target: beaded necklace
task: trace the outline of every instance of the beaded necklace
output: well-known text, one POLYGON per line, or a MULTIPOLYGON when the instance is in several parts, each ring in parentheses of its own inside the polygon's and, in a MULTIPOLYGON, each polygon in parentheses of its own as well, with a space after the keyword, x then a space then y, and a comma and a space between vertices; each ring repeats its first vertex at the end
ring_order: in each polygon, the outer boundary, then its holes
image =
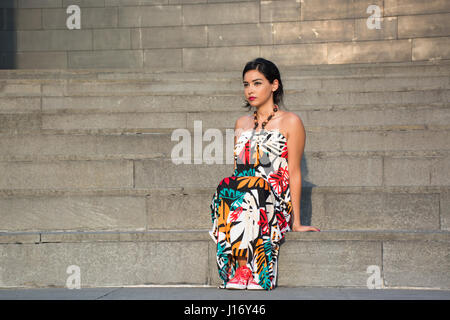
MULTIPOLYGON (((273 111, 269 116, 262 124, 262 131, 264 130, 266 125, 272 118, 278 110, 279 109, 278 105, 275 104, 273 110, 273 111)), ((254 121, 255 125, 252 131, 251 138, 250 136, 249 141, 252 141, 254 134, 255 133, 259 123, 258 124, 257 116, 257 112, 255 109, 254 114, 254 121)), ((256 139, 256 146, 257 160, 259 164, 259 161, 260 155, 258 139, 256 139)), ((235 165, 238 158, 237 155, 234 155, 235 165)))
MULTIPOLYGON (((264 131, 266 125, 273 117, 278 110, 279 106, 275 104, 272 112, 264 122, 263 120, 262 126, 262 130, 260 131, 264 131)), ((253 138, 255 131, 256 133, 256 128, 257 128, 259 124, 257 118, 257 112, 255 109, 254 114, 254 122, 255 126, 254 126, 252 134, 249 140, 251 141, 253 138)), ((257 163, 259 163, 261 154, 260 155, 260 151, 259 142, 258 144, 259 139, 256 139, 255 144, 256 142, 256 150, 257 160, 256 158, 257 163)))
MULTIPOLYGON (((262 124, 262 129, 263 131, 265 127, 267 123, 268 123, 278 110, 278 105, 274 105, 273 111, 269 116, 262 124)), ((255 131, 259 124, 257 118, 257 112, 255 109, 254 114, 254 121, 255 125, 253 129, 255 131)))

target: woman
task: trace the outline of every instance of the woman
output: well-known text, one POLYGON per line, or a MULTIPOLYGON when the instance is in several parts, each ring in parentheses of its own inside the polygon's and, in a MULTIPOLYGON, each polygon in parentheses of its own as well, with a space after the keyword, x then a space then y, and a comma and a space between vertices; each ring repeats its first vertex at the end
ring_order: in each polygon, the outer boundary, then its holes
POLYGON ((219 184, 211 202, 211 214, 213 225, 210 235, 217 244, 217 263, 219 275, 226 289, 260 289, 270 290, 275 288, 279 247, 286 231, 321 231, 316 227, 300 225, 301 176, 300 165, 305 143, 305 131, 301 118, 294 113, 280 110, 278 104, 282 103, 283 93, 283 86, 278 68, 271 62, 261 57, 247 63, 243 71, 244 94, 247 102, 246 106, 255 109, 253 114, 240 117, 235 123, 234 172, 232 176, 224 178, 219 184))

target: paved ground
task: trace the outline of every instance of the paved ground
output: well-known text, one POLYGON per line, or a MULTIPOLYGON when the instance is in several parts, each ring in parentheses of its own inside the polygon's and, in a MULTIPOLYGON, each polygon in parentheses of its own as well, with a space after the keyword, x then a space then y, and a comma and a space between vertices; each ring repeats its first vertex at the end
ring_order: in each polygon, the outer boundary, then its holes
POLYGON ((299 287, 293 288, 279 287, 270 292, 263 291, 229 290, 220 289, 213 287, 120 287, 118 288, 84 288, 71 290, 64 288, 0 289, 0 300, 450 300, 450 290, 381 289, 337 288, 311 288, 299 287))

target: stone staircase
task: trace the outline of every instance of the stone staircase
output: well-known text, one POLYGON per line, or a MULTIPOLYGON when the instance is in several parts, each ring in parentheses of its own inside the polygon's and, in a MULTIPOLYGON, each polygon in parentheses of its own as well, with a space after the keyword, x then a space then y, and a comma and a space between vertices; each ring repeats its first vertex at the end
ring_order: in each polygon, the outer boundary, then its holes
MULTIPOLYGON (((80 266, 81 286, 176 285, 218 285, 214 244, 207 233, 211 223, 209 205, 216 186, 222 178, 232 174, 232 140, 227 138, 236 118, 244 113, 240 72, 147 73, 141 70, 102 70, 0 70, 0 287, 64 287, 69 276, 66 269, 72 265, 80 266), (171 138, 177 128, 188 135, 191 149, 190 164, 174 164, 173 150, 180 142, 171 138), (211 131, 223 138, 223 155, 219 164, 208 164, 202 154, 210 143, 203 135, 211 131)), ((302 223, 320 227, 321 233, 288 233, 280 251, 278 286, 364 287, 379 273, 382 288, 431 288, 450 289, 450 61, 304 66, 281 70, 287 109, 300 115, 308 132, 302 167, 302 223)))

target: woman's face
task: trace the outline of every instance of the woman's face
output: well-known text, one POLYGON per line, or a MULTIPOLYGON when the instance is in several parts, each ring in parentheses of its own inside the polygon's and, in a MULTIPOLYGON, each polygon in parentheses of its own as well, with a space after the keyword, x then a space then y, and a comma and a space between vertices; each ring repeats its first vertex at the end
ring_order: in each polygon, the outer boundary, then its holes
POLYGON ((245 73, 243 81, 244 87, 244 91, 245 97, 251 106, 256 107, 263 105, 268 101, 273 102, 273 92, 278 89, 278 80, 276 79, 271 83, 267 80, 263 74, 257 70, 250 70, 245 73))

